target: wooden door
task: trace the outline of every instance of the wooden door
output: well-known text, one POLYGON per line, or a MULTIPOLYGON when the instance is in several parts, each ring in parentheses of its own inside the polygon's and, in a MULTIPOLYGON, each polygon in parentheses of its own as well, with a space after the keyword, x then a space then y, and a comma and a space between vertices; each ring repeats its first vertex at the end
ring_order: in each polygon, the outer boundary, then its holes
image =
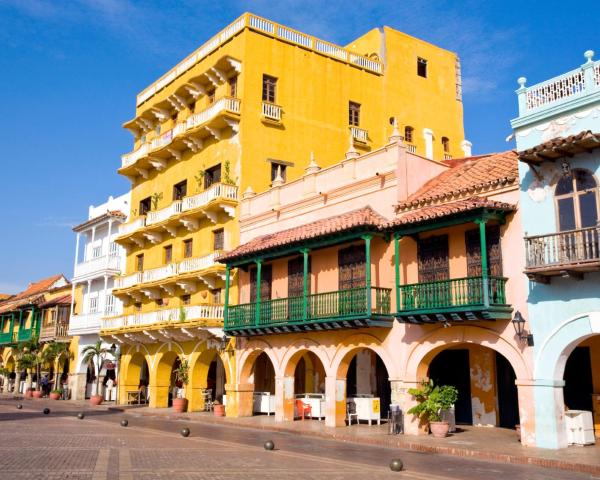
POLYGON ((361 244, 338 250, 339 291, 338 298, 339 313, 343 315, 348 315, 366 312, 366 297, 364 289, 366 286, 366 258, 365 247, 361 244))
POLYGON ((414 292, 407 295, 407 304, 412 306, 417 309, 430 308, 436 308, 448 306, 450 302, 450 289, 449 283, 443 281, 449 279, 449 258, 448 235, 440 235, 438 236, 433 236, 418 240, 417 249, 419 283, 428 283, 428 285, 422 285, 414 292))

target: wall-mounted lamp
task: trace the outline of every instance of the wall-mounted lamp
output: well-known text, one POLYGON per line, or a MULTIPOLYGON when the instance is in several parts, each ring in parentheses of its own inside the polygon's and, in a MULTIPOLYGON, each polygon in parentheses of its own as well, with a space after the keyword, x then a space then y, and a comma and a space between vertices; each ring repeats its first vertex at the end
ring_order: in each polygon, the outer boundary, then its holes
POLYGON ((221 353, 225 353, 225 352, 230 354, 233 355, 235 354, 235 349, 229 346, 229 341, 230 343, 231 338, 226 336, 227 335, 223 335, 218 348, 220 354, 221 353))
POLYGON ((512 323, 515 329, 517 335, 520 340, 526 340, 528 346, 534 346, 534 341, 533 334, 525 332, 524 328, 525 320, 519 311, 516 311, 513 320, 512 318, 512 323))
POLYGON ((569 163, 567 160, 563 160, 561 164, 563 176, 567 177, 570 176, 571 172, 571 168, 569 163))

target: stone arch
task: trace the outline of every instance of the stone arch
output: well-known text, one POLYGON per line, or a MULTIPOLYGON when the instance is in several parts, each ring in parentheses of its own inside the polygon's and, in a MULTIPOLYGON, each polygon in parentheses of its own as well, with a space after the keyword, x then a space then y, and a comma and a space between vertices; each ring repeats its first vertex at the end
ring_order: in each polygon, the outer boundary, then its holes
POLYGON ((285 376, 293 376, 298 362, 303 355, 307 352, 313 353, 319 360, 323 366, 327 375, 327 373, 331 365, 331 360, 324 347, 314 340, 310 339, 299 339, 288 346, 283 356, 281 363, 281 373, 285 376))
POLYGON ((357 334, 344 339, 337 348, 332 363, 332 371, 337 379, 345 378, 351 360, 358 351, 365 349, 371 350, 381 358, 391 378, 395 376, 396 372, 395 365, 384 347, 381 339, 371 334, 357 334))
POLYGON ((248 380, 252 374, 254 363, 257 358, 261 353, 265 353, 269 358, 276 373, 279 371, 280 364, 279 360, 275 354, 272 346, 264 340, 255 339, 248 343, 244 348, 244 350, 238 361, 238 369, 237 373, 239 383, 253 383, 248 381, 248 380))
POLYGON ((201 392, 208 387, 208 379, 211 363, 214 361, 220 362, 223 368, 225 376, 225 384, 229 384, 231 380, 231 373, 228 367, 229 362, 226 354, 220 354, 214 347, 200 352, 196 352, 191 356, 190 373, 189 395, 190 399, 190 410, 195 411, 204 409, 204 398, 201 392))
POLYGON ((471 343, 490 348, 504 356, 512 367, 518 379, 531 379, 531 373, 526 361, 517 347, 509 342, 497 332, 483 327, 475 326, 457 326, 450 328, 440 328, 435 330, 419 340, 415 347, 409 352, 403 379, 410 382, 418 382, 426 377, 428 365, 439 352, 454 345, 471 343))
POLYGON ((600 312, 592 312, 585 314, 576 316, 566 320, 552 330, 540 347, 536 355, 534 379, 538 379, 555 380, 562 381, 565 365, 569 356, 578 344, 590 337, 600 334, 600 312))
POLYGON ((173 350, 160 352, 167 344, 162 344, 154 357, 154 363, 150 373, 150 406, 156 408, 166 408, 169 404, 169 396, 171 384, 171 376, 174 364, 177 359, 184 360, 185 356, 180 346, 175 343, 171 344, 179 347, 179 353, 173 350))

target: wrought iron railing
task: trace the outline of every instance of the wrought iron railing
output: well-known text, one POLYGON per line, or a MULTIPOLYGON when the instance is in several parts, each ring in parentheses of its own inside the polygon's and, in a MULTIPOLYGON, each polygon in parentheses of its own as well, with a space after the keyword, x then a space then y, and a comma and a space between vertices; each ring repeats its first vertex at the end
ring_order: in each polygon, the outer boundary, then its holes
POLYGON ((313 294, 306 297, 300 296, 277 299, 262 300, 258 305, 256 302, 232 306, 228 306, 225 324, 225 328, 233 328, 272 325, 310 323, 325 320, 333 321, 362 316, 381 315, 391 315, 391 289, 372 286, 370 290, 364 287, 351 289, 313 294))
POLYGON ((420 310, 424 312, 442 309, 480 307, 488 305, 506 305, 506 297, 505 290, 506 278, 500 277, 485 277, 478 276, 412 284, 399 286, 400 298, 399 312, 420 310), (485 286, 487 283, 487 296, 485 286))
POLYGON ((600 229, 596 227, 586 228, 550 234, 525 237, 526 257, 526 263, 527 269, 537 269, 542 270, 547 267, 553 268, 562 266, 566 267, 600 261, 600 229))

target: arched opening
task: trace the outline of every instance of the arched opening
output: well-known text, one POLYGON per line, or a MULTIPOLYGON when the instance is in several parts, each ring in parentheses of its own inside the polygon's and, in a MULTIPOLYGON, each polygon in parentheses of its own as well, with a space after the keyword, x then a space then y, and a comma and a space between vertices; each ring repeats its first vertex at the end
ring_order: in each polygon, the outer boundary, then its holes
POLYGON ((303 418, 325 419, 325 369, 319 357, 313 352, 306 350, 295 353, 289 361, 286 370, 286 380, 293 375, 293 397, 289 398, 286 396, 285 400, 287 409, 283 417, 287 419, 294 418, 304 419, 303 418))
POLYGON ((254 384, 254 389, 253 406, 252 410, 253 414, 265 414, 270 415, 275 413, 275 370, 270 358, 265 352, 261 352, 256 358, 252 366, 248 381, 254 384))
POLYGON ((346 378, 345 406, 346 421, 357 419, 359 422, 363 421, 380 424, 381 420, 387 418, 391 402, 391 388, 388 369, 383 360, 374 350, 366 347, 355 349, 346 354, 338 369, 338 378, 346 378), (347 414, 352 414, 352 418, 347 414))
POLYGON ((514 429, 519 422, 518 394, 515 382, 516 378, 515 372, 509 361, 501 354, 487 347, 475 344, 462 344, 453 347, 437 350, 423 366, 427 369, 426 375, 437 385, 451 385, 457 388, 459 397, 454 409, 450 414, 449 422, 461 425, 496 426, 514 429))
POLYGON ((188 386, 192 389, 191 410, 210 410, 215 401, 222 404, 226 404, 225 393, 225 385, 228 381, 226 368, 218 352, 214 349, 210 349, 201 353, 192 368, 190 385, 188 386))
POLYGON ((600 436, 600 334, 588 338, 577 344, 568 357, 565 365, 563 378, 565 382, 563 392, 565 409, 591 412, 595 427, 596 436, 600 436))
POLYGON ((122 363, 120 367, 120 376, 121 380, 120 391, 121 398, 124 398, 123 403, 130 403, 137 402, 143 404, 147 404, 150 398, 149 391, 150 377, 148 364, 145 356, 141 352, 137 352, 132 355, 127 363, 122 363))

